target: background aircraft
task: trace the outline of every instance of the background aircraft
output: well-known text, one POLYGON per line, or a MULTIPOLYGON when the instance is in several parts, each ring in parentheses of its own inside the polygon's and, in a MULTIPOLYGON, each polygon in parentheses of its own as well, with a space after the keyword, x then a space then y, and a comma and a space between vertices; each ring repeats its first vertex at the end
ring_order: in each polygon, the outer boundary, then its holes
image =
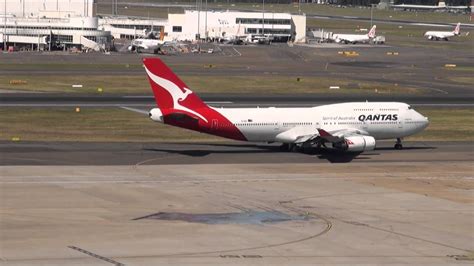
POLYGON ((370 40, 371 39, 375 37, 376 33, 376 26, 375 24, 367 34, 333 34, 331 38, 333 40, 337 43, 352 43, 352 44, 364 42, 369 42, 370 40))
POLYGON ((458 23, 453 31, 428 31, 423 35, 426 37, 430 40, 444 40, 446 41, 451 37, 460 35, 460 24, 462 23, 458 23))
POLYGON ((164 34, 163 29, 160 33, 160 35, 159 39, 151 32, 147 34, 146 38, 139 38, 132 40, 131 44, 128 48, 128 50, 132 52, 135 51, 138 53, 145 51, 156 53, 158 53, 160 47, 166 43, 166 41, 164 41, 164 34))

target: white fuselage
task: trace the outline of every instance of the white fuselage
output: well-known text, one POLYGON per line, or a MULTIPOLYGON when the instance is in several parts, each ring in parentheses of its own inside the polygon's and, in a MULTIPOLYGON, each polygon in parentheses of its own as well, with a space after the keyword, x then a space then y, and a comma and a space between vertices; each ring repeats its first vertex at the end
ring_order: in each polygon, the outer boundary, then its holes
POLYGON ((429 31, 424 34, 425 37, 432 38, 444 39, 452 37, 457 35, 453 32, 451 31, 429 31))
POLYGON ((370 39, 367 34, 333 34, 332 39, 337 42, 359 43, 364 42, 368 42, 370 39))
MULTIPOLYGON (((378 139, 389 139, 402 138, 422 131, 428 124, 428 119, 412 109, 407 104, 391 102, 376 102, 372 103, 362 102, 354 103, 341 103, 308 108, 213 108, 225 117, 241 131, 248 141, 259 142, 276 142, 291 143, 295 141, 298 136, 314 134, 319 127, 329 132, 333 131, 354 130, 360 131, 362 135, 368 135, 378 139)), ((226 125, 215 125, 224 127, 226 125)))
POLYGON ((165 43, 165 41, 156 39, 135 39, 131 42, 131 46, 136 47, 138 47, 144 49, 153 50, 157 49, 165 43))

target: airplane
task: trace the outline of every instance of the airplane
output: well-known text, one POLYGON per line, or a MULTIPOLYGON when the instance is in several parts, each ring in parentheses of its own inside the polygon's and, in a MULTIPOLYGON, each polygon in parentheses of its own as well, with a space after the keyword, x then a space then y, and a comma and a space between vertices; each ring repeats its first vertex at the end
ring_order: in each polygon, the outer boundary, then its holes
POLYGON ((440 11, 444 10, 451 11, 458 11, 467 10, 470 8, 469 5, 459 6, 447 6, 445 2, 446 1, 440 1, 439 0, 438 5, 420 5, 406 4, 390 5, 390 7, 396 10, 421 11, 440 11))
POLYGON ((443 40, 448 41, 448 38, 460 35, 460 27, 461 23, 457 23, 457 24, 454 30, 452 31, 428 31, 423 35, 426 37, 430 40, 443 40))
POLYGON ((149 33, 146 38, 139 38, 132 40, 131 44, 128 48, 128 50, 132 52, 135 51, 138 53, 142 52, 144 50, 148 51, 152 51, 156 54, 159 50, 167 41, 164 41, 164 33, 162 30, 160 33, 160 37, 158 40, 153 33, 149 33))
POLYGON ((334 34, 329 38, 333 40, 337 43, 345 43, 345 44, 349 43, 356 44, 354 43, 366 42, 370 41, 370 39, 374 38, 376 34, 376 25, 374 25, 371 29, 368 34, 334 34))
POLYGON ((150 110, 148 114, 151 120, 169 125, 240 141, 275 143, 282 143, 281 148, 288 151, 296 151, 315 148, 336 150, 336 152, 359 153, 375 149, 377 140, 388 139, 396 139, 394 149, 402 149, 402 138, 418 133, 427 127, 429 123, 428 118, 420 114, 407 104, 395 102, 355 102, 332 104, 306 108, 217 108, 209 106, 204 102, 158 58, 143 58, 144 66, 153 92, 157 107, 150 110))

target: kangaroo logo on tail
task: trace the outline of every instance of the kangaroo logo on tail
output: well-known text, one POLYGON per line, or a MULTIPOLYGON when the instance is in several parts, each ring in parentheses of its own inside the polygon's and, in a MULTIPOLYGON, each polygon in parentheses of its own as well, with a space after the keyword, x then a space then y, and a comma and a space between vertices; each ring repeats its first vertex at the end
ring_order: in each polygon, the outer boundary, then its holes
POLYGON ((154 74, 146 67, 145 69, 147 73, 151 80, 162 88, 166 90, 171 96, 173 100, 173 109, 184 111, 195 115, 202 119, 207 123, 207 119, 203 116, 195 111, 181 105, 180 102, 184 101, 188 96, 194 92, 183 86, 184 91, 171 81, 160 77, 154 74))
POLYGON ((369 38, 374 38, 376 35, 376 25, 374 25, 371 29, 367 35, 369 38))

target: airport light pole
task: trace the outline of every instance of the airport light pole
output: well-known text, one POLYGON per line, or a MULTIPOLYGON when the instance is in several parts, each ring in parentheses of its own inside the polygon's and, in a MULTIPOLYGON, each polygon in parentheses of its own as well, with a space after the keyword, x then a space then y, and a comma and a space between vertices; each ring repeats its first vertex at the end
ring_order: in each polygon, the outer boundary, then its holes
POLYGON ((199 33, 197 34, 199 39, 200 39, 200 10, 201 4, 200 6, 199 1, 203 2, 201 1, 203 0, 196 0, 196 6, 198 18, 197 24, 198 30, 197 32, 199 33))
POLYGON ((208 2, 209 1, 205 0, 205 33, 206 43, 208 38, 207 23, 207 18, 208 6, 208 2))
POLYGON ((265 0, 262 0, 262 36, 264 36, 264 30, 265 20, 264 22, 265 18, 265 0))
POLYGON ((6 32, 7 24, 6 20, 7 10, 6 12, 7 8, 7 4, 6 0, 4 0, 4 25, 3 42, 4 43, 3 47, 4 53, 6 50, 6 32))
POLYGON ((371 8, 370 23, 370 28, 372 28, 373 24, 373 8, 375 4, 371 4, 371 8))

